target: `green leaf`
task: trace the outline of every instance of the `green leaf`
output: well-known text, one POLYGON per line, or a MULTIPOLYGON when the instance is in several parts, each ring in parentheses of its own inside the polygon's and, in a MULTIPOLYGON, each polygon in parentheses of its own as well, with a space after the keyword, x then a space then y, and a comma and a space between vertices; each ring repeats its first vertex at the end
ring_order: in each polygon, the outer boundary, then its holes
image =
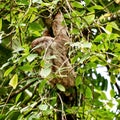
POLYGON ((120 29, 116 23, 114 22, 110 22, 109 26, 110 24, 111 26, 111 27, 119 31, 120 31, 120 29))
POLYGON ((111 98, 114 98, 115 94, 116 94, 114 90, 112 88, 110 91, 111 98))
POLYGON ((72 4, 73 7, 78 8, 84 8, 83 4, 82 6, 80 2, 74 1, 72 4))
POLYGON ((40 65, 42 66, 40 67, 46 68, 46 69, 51 67, 52 65, 49 61, 49 59, 53 59, 49 57, 47 57, 46 60, 41 60, 40 65))
POLYGON ((105 8, 99 5, 96 5, 88 8, 89 11, 93 11, 94 9, 99 10, 103 10, 105 8))
POLYGON ((99 93, 101 94, 100 99, 103 100, 107 100, 106 94, 102 91, 99 93))
POLYGON ((15 67, 16 66, 13 66, 11 67, 5 71, 4 76, 5 77, 9 75, 13 70, 15 67))
POLYGON ((80 60, 79 62, 82 63, 90 57, 90 53, 88 53, 84 55, 83 56, 80 60))
POLYGON ((59 1, 60 3, 60 0, 53 0, 52 3, 56 5, 59 1))
POLYGON ((71 34, 78 34, 76 35, 80 34, 80 33, 79 29, 74 28, 71 30, 71 34))
POLYGON ((112 26, 108 24, 107 23, 106 30, 109 31, 111 34, 112 32, 112 26))
POLYGON ((0 114, 0 120, 5 120, 6 116, 5 114, 0 114))
POLYGON ((107 105, 111 108, 113 108, 114 105, 112 100, 111 99, 108 103, 107 101, 107 105))
POLYGON ((86 89, 86 98, 92 98, 93 94, 92 96, 92 92, 90 88, 88 86, 86 89))
POLYGON ((30 19, 30 23, 34 22, 34 21, 36 17, 35 13, 34 15, 33 13, 30 19))
POLYGON ((79 56, 77 55, 72 58, 71 59, 71 63, 73 64, 78 60, 79 56))
POLYGON ((42 94, 45 87, 45 85, 47 81, 46 79, 44 80, 42 80, 39 85, 39 89, 38 90, 40 94, 42 94))
POLYGON ((89 5, 91 1, 92 0, 84 0, 87 6, 88 5, 89 5))
MULTIPOLYGON (((44 111, 43 110, 43 114, 46 116, 52 115, 53 111, 53 109, 48 109, 44 111)), ((39 120, 39 119, 38 118, 38 120, 39 120)))
POLYGON ((51 72, 51 68, 42 68, 40 72, 41 77, 46 78, 51 72))
POLYGON ((111 75, 110 78, 110 82, 114 84, 116 83, 116 79, 115 75, 111 75))
POLYGON ((28 61, 31 62, 39 55, 37 54, 30 54, 27 58, 28 61))
POLYGON ((47 7, 50 6, 48 7, 52 6, 52 3, 49 2, 49 3, 42 2, 41 5, 42 7, 47 6, 47 7))
POLYGON ((24 51, 24 48, 20 46, 20 48, 18 45, 18 48, 17 46, 13 52, 14 53, 24 51))
POLYGON ((42 27, 39 23, 33 22, 34 23, 30 23, 29 28, 30 30, 35 31, 39 31, 43 28, 42 27))
POLYGON ((83 48, 91 48, 92 44, 93 43, 87 42, 83 42, 82 45, 83 48))
POLYGON ((48 109, 48 105, 44 104, 40 104, 42 105, 39 105, 39 109, 44 111, 48 109))
POLYGON ((109 46, 108 42, 107 43, 105 40, 104 45, 106 52, 109 48, 109 46))
POLYGON ((118 40, 120 36, 120 35, 113 33, 112 33, 108 36, 108 40, 118 40))
MULTIPOLYGON (((70 20, 75 21, 76 19, 81 20, 82 19, 77 16, 81 16, 81 17, 85 14, 85 10, 77 11, 78 10, 73 10, 71 13, 71 17, 74 17, 70 20)), ((65 17, 70 18, 69 12, 66 17, 65 15, 65 17)), ((80 22, 82 21, 78 21, 80 22)), ((70 22, 70 21, 69 20, 69 22, 70 22)))
POLYGON ((81 76, 77 76, 76 81, 75 79, 75 83, 76 87, 80 85, 81 83, 82 85, 82 80, 81 76))
POLYGON ((72 106, 74 107, 69 108, 69 106, 66 110, 66 112, 69 114, 76 114, 77 110, 78 112, 78 107, 72 106))
POLYGON ((25 65, 18 68, 21 70, 24 71, 32 71, 33 67, 32 65, 28 64, 25 65))
POLYGON ((17 87, 18 83, 18 75, 16 73, 12 78, 9 83, 9 86, 10 84, 13 88, 14 89, 17 87))
POLYGON ((33 3, 38 3, 40 4, 44 1, 40 0, 32 0, 33 3))
MULTIPOLYGON (((10 110, 8 115, 6 116, 5 120, 18 120, 18 118, 20 115, 20 111, 18 110, 10 110)), ((13 105, 13 107, 14 107, 14 106, 13 105)))
POLYGON ((98 120, 113 120, 115 114, 114 113, 110 111, 105 109, 106 108, 100 108, 102 109, 99 108, 97 109, 96 109, 91 113, 95 115, 93 116, 97 116, 98 120))
POLYGON ((86 19, 82 21, 86 24, 89 24, 90 26, 91 22, 92 24, 95 18, 95 14, 93 13, 89 13, 88 15, 83 18, 86 19))
POLYGON ((25 0, 16 0, 17 4, 20 5, 29 5, 29 2, 25 0))
POLYGON ((101 51, 101 49, 104 53, 105 52, 105 48, 104 43, 102 43, 98 45, 98 50, 101 51))
POLYGON ((64 86, 60 84, 56 84, 57 87, 60 91, 65 92, 65 87, 64 86))
POLYGON ((49 56, 45 59, 49 60, 53 59, 57 59, 58 58, 54 55, 50 55, 52 56, 49 56))
POLYGON ((45 60, 41 60, 40 63, 41 67, 44 67, 45 65, 45 60))
POLYGON ((15 102, 17 103, 19 100, 22 94, 22 92, 20 93, 16 96, 15 102))
POLYGON ((105 34, 107 33, 101 33, 99 36, 98 34, 94 40, 94 42, 100 42, 105 40, 107 35, 105 34))

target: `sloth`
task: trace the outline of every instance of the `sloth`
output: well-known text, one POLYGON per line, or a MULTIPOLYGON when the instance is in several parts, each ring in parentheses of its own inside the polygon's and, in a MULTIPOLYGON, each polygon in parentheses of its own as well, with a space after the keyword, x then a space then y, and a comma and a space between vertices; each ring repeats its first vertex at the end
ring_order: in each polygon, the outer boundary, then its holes
POLYGON ((67 34, 67 28, 65 24, 64 25, 64 20, 63 16, 61 12, 58 12, 55 17, 51 25, 53 35, 55 36, 53 37, 51 37, 50 32, 52 32, 48 30, 48 29, 44 31, 43 36, 32 41, 32 47, 36 52, 40 53, 44 50, 45 51, 44 55, 47 59, 50 56, 54 55, 56 57, 47 61, 52 64, 51 68, 52 72, 56 77, 53 78, 48 81, 53 85, 60 84, 61 84, 66 87, 72 87, 76 84, 74 82, 75 78, 75 74, 74 69, 73 69, 67 56, 68 47, 67 47, 66 43, 71 41, 68 35, 67 34))

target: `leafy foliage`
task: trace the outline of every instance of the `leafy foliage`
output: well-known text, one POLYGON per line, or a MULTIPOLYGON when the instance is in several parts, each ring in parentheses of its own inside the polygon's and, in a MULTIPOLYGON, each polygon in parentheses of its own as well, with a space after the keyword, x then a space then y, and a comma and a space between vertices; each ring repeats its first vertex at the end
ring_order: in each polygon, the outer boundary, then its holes
MULTIPOLYGON (((45 120, 47 119, 52 120, 56 120, 57 115, 57 111, 60 111, 61 113, 66 115, 71 113, 76 115, 78 119, 93 120, 104 120, 109 119, 111 120, 120 118, 120 74, 119 76, 120 68, 120 26, 119 19, 120 21, 119 1, 103 0, 92 0, 94 1, 86 0, 82 1, 74 0, 31 0, 28 1, 24 0, 0 0, 0 59, 1 63, 0 76, 0 120, 19 120, 24 119, 45 120), (76 72, 77 76, 75 80, 75 84, 77 89, 77 103, 71 107, 65 105, 62 101, 59 94, 57 92, 59 89, 62 92, 68 92, 62 85, 58 84, 54 87, 48 84, 48 80, 52 77, 51 73, 50 64, 42 58, 44 53, 42 53, 39 55, 32 50, 30 45, 32 40, 42 35, 42 33, 46 25, 45 18, 49 18, 52 19, 52 15, 56 14, 59 9, 64 13, 65 21, 68 27, 68 33, 72 40, 72 42, 68 43, 70 48, 68 54, 72 65, 76 72), (62 108, 57 108, 57 99, 59 98, 61 102, 62 108)), ((52 59, 56 56, 50 56, 52 57, 47 59, 52 59)), ((49 23, 47 23, 47 24, 49 28, 49 23)))

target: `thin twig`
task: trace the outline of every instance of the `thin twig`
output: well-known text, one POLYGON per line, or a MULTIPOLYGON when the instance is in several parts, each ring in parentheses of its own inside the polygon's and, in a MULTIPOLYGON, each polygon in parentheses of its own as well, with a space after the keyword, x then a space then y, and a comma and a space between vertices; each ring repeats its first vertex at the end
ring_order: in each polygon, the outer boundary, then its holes
POLYGON ((64 110, 64 104, 61 97, 59 93, 57 93, 58 96, 60 100, 62 107, 62 120, 67 120, 66 117, 64 110))
POLYGON ((4 39, 15 33, 16 31, 13 29, 11 32, 3 36, 2 39, 4 39))
POLYGON ((1 114, 3 114, 5 108, 9 100, 13 90, 13 88, 10 92, 9 96, 8 96, 3 108, 2 107, 1 114))
POLYGON ((10 94, 8 101, 13 97, 18 94, 22 92, 26 89, 30 87, 34 82, 36 82, 36 80, 31 82, 30 83, 26 85, 22 88, 18 90, 13 92, 13 93, 10 94))

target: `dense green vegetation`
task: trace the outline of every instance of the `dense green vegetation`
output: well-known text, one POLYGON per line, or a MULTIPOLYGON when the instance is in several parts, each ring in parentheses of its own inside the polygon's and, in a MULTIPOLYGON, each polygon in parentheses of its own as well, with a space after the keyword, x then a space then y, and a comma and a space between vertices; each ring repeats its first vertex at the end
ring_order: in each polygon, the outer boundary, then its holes
MULTIPOLYGON (((57 116, 56 112, 59 111, 64 115, 71 114, 71 113, 76 115, 78 120, 120 120, 120 21, 120 0, 84 0, 80 2, 80 0, 0 0, 0 120, 57 120, 57 116), (48 83, 48 77, 51 73, 51 69, 47 67, 43 59, 43 54, 39 55, 32 50, 31 46, 31 42, 36 38, 41 36, 46 26, 44 19, 49 18, 53 15, 57 13, 58 10, 61 10, 64 15, 65 21, 68 28, 68 33, 71 39, 72 39, 72 43, 68 43, 69 48, 68 55, 70 59, 72 65, 76 72, 77 76, 75 80, 75 84, 77 89, 77 103, 71 107, 72 106, 65 106, 57 90, 68 92, 61 84, 53 88, 48 83), (57 108, 56 102, 59 97, 62 109, 57 108), (39 76, 39 73, 46 77, 44 79, 39 76)), ((53 59, 52 55, 49 59, 53 59)))

